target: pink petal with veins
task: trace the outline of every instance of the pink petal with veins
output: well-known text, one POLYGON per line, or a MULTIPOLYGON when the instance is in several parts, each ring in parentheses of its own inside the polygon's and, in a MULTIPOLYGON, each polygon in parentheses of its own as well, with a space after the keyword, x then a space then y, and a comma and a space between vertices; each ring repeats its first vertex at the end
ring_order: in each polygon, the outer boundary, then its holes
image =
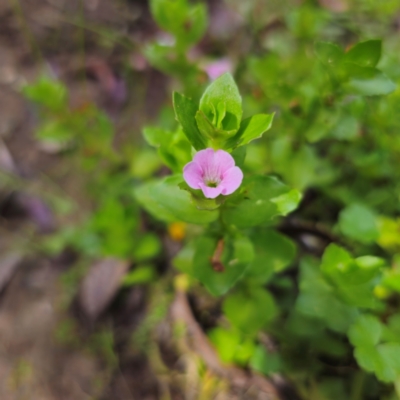
POLYGON ((225 195, 229 195, 233 193, 233 192, 237 190, 241 183, 243 178, 243 173, 240 168, 235 166, 227 171, 225 173, 222 180, 220 185, 222 188, 221 194, 225 195))
POLYGON ((185 165, 184 169, 183 170, 183 175, 186 182, 191 188, 196 189, 200 189, 203 182, 203 173, 201 167, 196 162, 192 161, 185 165))
POLYGON ((222 187, 220 186, 213 188, 215 187, 209 187, 203 184, 202 184, 201 188, 205 197, 208 198, 213 199, 217 197, 221 194, 222 190, 222 187))

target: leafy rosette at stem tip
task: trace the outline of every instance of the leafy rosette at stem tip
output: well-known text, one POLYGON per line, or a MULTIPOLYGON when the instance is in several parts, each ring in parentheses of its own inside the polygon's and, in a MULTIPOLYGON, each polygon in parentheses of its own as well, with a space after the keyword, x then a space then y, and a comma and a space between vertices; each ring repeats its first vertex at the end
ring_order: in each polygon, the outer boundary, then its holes
POLYGON ((192 161, 185 165, 183 171, 183 175, 186 182, 192 189, 201 189, 206 198, 213 199, 221 194, 226 196, 231 194, 238 189, 242 182, 243 178, 243 174, 240 168, 236 166, 233 157, 227 152, 223 150, 215 150, 211 148, 207 148, 196 153, 192 161))

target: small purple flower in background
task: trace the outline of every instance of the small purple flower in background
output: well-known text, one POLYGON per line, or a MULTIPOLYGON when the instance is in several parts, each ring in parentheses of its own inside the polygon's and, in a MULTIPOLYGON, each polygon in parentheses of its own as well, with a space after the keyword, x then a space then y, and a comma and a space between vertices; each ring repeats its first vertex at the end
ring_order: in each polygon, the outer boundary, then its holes
POLYGON ((183 175, 186 182, 192 189, 201 189, 205 197, 213 199, 220 195, 229 195, 238 189, 241 184, 243 178, 243 174, 240 168, 236 166, 233 157, 225 151, 221 150, 215 150, 211 148, 207 148, 196 153, 192 161, 185 165, 183 171, 183 175))
POLYGON ((214 61, 206 65, 204 69, 211 81, 216 79, 223 74, 227 72, 228 72, 232 73, 233 67, 232 62, 228 59, 221 59, 214 61))

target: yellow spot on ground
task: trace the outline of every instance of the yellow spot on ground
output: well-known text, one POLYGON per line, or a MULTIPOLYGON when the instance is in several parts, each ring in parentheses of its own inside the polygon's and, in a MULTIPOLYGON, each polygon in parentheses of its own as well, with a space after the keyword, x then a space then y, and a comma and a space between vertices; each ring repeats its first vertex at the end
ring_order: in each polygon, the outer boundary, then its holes
POLYGON ((178 274, 174 279, 174 285, 176 289, 183 292, 187 292, 188 289, 190 285, 190 280, 187 274, 178 274))
POLYGON ((182 241, 185 236, 186 226, 186 224, 181 222, 175 222, 168 225, 168 231, 169 235, 173 240, 178 241, 182 241))

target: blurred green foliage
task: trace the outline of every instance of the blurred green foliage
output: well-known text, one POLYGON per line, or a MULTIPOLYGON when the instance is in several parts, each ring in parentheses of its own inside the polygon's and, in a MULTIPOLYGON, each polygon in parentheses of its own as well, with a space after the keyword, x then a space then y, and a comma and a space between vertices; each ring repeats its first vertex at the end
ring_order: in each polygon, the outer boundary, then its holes
POLYGON ((112 149, 113 127, 106 115, 93 105, 79 111, 69 108, 67 90, 61 83, 43 77, 24 89, 25 96, 38 105, 41 118, 37 133, 38 141, 54 141, 75 152, 90 176, 90 190, 97 205, 85 223, 48 239, 55 253, 67 244, 92 257, 110 255, 131 259, 139 265, 125 277, 124 286, 155 282, 157 276, 152 260, 161 253, 159 230, 163 223, 185 222, 188 226, 184 245, 172 262, 179 272, 192 276, 191 285, 203 284, 213 296, 222 297, 222 319, 208 334, 222 361, 248 367, 267 376, 279 372, 290 378, 304 399, 394 400, 400 396, 400 242, 399 235, 400 149, 398 113, 399 109, 400 51, 397 22, 400 9, 398 1, 336 1, 344 9, 336 13, 311 0, 298 4, 291 1, 226 1, 226 5, 242 15, 239 33, 247 38, 246 46, 239 46, 233 41, 202 57, 217 60, 229 56, 236 67, 234 77, 226 73, 207 86, 201 58, 188 58, 189 50, 207 36, 208 12, 205 2, 178 0, 150 0, 151 12, 160 29, 173 36, 168 45, 156 39, 143 48, 149 64, 171 77, 178 91, 160 113, 160 119, 142 129, 148 147, 128 161, 112 149), (182 169, 196 151, 209 147, 228 150, 246 175, 241 188, 228 198, 206 199, 183 184, 182 169), (221 240, 224 244, 218 259, 224 269, 211 265, 221 240), (163 162, 172 173, 167 177, 155 176, 163 162), (171 114, 173 105, 177 123, 165 124, 164 115, 171 114), (154 225, 143 227, 143 209, 154 225))

